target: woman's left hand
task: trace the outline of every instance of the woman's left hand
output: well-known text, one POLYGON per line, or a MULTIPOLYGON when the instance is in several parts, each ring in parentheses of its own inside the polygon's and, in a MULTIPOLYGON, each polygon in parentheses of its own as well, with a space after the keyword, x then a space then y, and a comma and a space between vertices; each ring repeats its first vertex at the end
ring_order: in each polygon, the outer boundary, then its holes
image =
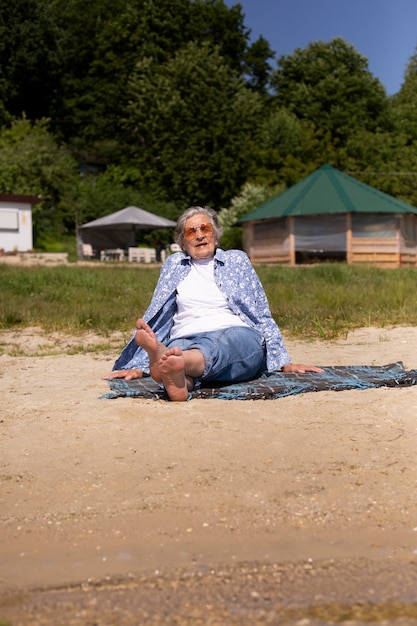
POLYGON ((129 369, 125 370, 119 370, 113 371, 107 375, 102 377, 103 379, 118 378, 123 378, 127 381, 143 377, 143 371, 138 369, 129 369))

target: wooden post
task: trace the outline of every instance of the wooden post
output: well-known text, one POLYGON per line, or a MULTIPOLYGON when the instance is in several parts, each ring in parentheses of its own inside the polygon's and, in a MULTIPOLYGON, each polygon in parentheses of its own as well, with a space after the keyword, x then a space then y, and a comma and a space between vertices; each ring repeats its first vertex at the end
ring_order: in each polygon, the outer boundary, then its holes
POLYGON ((347 262, 348 264, 352 264, 353 257, 352 246, 352 214, 347 212, 346 217, 346 246, 347 262))
POLYGON ((294 232, 294 218, 290 216, 288 218, 289 231, 290 249, 290 264, 295 266, 296 262, 295 239, 294 232))
POLYGON ((402 266, 401 242, 401 215, 397 215, 396 218, 396 228, 397 250, 397 266, 400 267, 402 266))

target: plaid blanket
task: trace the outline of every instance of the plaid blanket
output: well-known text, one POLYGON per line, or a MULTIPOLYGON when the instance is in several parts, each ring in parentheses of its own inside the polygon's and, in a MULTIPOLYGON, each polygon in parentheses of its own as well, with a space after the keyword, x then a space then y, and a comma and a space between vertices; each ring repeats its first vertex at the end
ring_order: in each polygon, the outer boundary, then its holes
MULTIPOLYGON (((274 399, 296 394, 326 390, 340 391, 351 389, 365 389, 381 387, 403 387, 417 384, 417 370, 405 370, 401 361, 381 366, 339 366, 323 367, 324 372, 319 374, 310 372, 303 374, 276 372, 263 375, 259 378, 248 382, 207 387, 194 391, 190 395, 190 399, 199 398, 207 399, 238 400, 274 399)), ((107 379, 111 390, 100 398, 137 397, 147 399, 158 399, 169 400, 163 388, 149 377, 128 381, 121 379, 107 379)))

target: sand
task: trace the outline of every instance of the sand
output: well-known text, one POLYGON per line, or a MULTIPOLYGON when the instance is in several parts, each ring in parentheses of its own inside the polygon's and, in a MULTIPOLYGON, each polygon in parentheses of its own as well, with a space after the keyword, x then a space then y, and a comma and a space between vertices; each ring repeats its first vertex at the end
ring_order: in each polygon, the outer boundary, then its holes
MULTIPOLYGON (((45 336, 39 329, 0 332, 1 439, 0 444, 0 618, 12 624, 77 624, 267 624, 290 623, 307 625, 334 623, 340 607, 350 607, 349 624, 369 623, 371 607, 380 607, 375 623, 417 624, 417 562, 417 387, 311 393, 268 401, 194 400, 181 404, 127 398, 99 399, 109 388, 101 377, 110 371, 123 339, 119 334, 104 339, 92 333, 74 338, 58 335, 45 336), (95 344, 106 345, 106 350, 94 351, 95 344), (369 608, 365 616, 358 612, 358 606, 369 608)), ((381 365, 401 360, 407 369, 417 369, 417 328, 360 329, 334 342, 285 341, 293 360, 324 365, 381 365)))

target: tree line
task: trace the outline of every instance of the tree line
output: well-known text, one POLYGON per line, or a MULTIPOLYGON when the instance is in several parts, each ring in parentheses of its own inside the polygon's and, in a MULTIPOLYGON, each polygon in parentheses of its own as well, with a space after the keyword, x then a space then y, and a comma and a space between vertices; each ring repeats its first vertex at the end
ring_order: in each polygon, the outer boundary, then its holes
POLYGON ((264 36, 252 42, 241 4, 228 7, 221 0, 49 0, 0 0, 0 192, 38 194, 41 202, 34 207, 35 245, 73 233, 77 225, 132 204, 175 220, 185 207, 195 203, 207 204, 219 211, 226 226, 237 217, 326 163, 411 204, 417 205, 417 52, 410 58, 399 93, 388 97, 381 82, 369 71, 367 59, 342 38, 313 42, 307 47, 277 58, 264 36))

